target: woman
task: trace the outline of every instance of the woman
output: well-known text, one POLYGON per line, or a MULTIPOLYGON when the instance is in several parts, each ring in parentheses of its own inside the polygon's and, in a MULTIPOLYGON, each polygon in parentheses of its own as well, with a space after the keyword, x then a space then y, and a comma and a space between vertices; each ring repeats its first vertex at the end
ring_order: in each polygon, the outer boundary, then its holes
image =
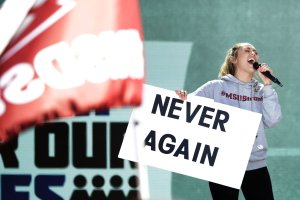
MULTIPOLYGON (((219 75, 220 79, 207 82, 191 94, 195 95, 210 98, 217 102, 248 110, 262 114, 262 118, 252 150, 251 154, 241 187, 244 197, 248 200, 269 200, 274 199, 271 182, 266 161, 268 147, 265 134, 264 129, 272 127, 281 120, 281 109, 276 91, 272 88, 271 81, 260 72, 268 71, 273 72, 264 62, 257 71, 262 83, 254 79, 255 71, 252 64, 259 61, 259 56, 254 46, 248 43, 238 43, 229 49, 220 70, 219 75)), ((239 194, 239 190, 214 183, 208 182, 213 199, 231 200, 238 199, 239 194)), ((182 90, 176 90, 177 95, 184 100, 187 98, 187 92, 182 90)))

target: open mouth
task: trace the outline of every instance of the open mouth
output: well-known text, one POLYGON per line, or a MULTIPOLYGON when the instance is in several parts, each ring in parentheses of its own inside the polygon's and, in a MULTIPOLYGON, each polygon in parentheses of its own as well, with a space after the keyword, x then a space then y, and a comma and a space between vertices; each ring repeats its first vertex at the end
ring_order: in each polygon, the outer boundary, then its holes
POLYGON ((256 62, 254 58, 250 58, 249 60, 248 58, 248 63, 253 64, 256 62))

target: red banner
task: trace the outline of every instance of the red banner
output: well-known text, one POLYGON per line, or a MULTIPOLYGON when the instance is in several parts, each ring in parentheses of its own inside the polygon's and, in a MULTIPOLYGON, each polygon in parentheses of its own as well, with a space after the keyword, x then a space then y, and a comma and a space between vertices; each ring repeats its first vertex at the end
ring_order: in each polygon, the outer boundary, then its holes
POLYGON ((0 141, 4 142, 29 126, 54 118, 72 116, 95 109, 106 109, 111 107, 128 106, 135 106, 141 104, 142 90, 144 78, 144 60, 142 27, 138 0, 49 0, 47 1, 40 1, 32 8, 19 31, 0 58, 0 141))

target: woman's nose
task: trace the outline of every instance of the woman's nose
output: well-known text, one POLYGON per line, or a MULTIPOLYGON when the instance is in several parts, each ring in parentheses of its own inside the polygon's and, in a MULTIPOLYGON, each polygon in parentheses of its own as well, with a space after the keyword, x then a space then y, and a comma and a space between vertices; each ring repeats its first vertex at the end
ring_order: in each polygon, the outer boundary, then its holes
POLYGON ((255 51, 251 51, 250 53, 252 53, 250 54, 256 56, 257 55, 255 51))

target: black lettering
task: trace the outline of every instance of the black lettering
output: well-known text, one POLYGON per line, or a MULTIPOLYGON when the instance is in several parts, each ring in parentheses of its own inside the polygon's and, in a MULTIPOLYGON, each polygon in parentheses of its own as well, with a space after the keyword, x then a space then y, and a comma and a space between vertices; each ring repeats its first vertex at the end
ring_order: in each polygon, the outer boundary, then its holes
POLYGON ((67 123, 63 122, 57 122, 53 123, 45 123, 41 125, 35 126, 35 165, 39 168, 60 168, 67 167, 69 162, 69 128, 67 123), (49 148, 49 134, 53 134, 55 139, 54 150, 55 155, 50 157, 49 148))
POLYGON ((35 179, 35 192, 37 197, 41 199, 64 200, 63 199, 63 198, 55 193, 49 188, 52 187, 63 186, 65 181, 65 176, 63 175, 38 175, 35 179))
POLYGON ((169 100, 170 102, 170 97, 166 97, 165 101, 163 102, 162 103, 162 99, 161 95, 157 94, 156 95, 153 106, 151 113, 154 114, 156 114, 158 106, 159 106, 160 114, 163 116, 165 116, 168 106, 169 100))
POLYGON ((213 108, 209 108, 211 107, 204 106, 203 109, 200 119, 198 124, 205 127, 209 128, 210 124, 208 124, 204 122, 205 118, 207 118, 212 119, 213 117, 212 115, 208 115, 207 113, 208 111, 213 112, 216 110, 213 108))
POLYGON ((22 175, 8 175, 5 174, 0 176, 1 185, 0 183, 1 191, 1 200, 26 200, 30 199, 29 196, 29 192, 26 192, 26 190, 22 191, 19 191, 15 188, 19 188, 17 187, 20 186, 24 188, 30 185, 31 181, 31 175, 26 174, 22 175))
POLYGON ((183 139, 183 140, 179 146, 174 154, 175 157, 178 157, 179 154, 181 154, 185 157, 183 158, 188 160, 189 158, 189 146, 188 141, 187 139, 183 139))
POLYGON ((200 162, 201 164, 205 164, 204 163, 207 157, 208 159, 208 161, 210 166, 214 166, 214 165, 217 155, 219 148, 217 147, 214 148, 213 154, 211 154, 210 146, 209 145, 205 145, 202 156, 200 162))
POLYGON ((174 110, 178 110, 179 110, 179 111, 183 108, 176 106, 176 103, 178 103, 182 104, 184 102, 183 100, 174 98, 171 103, 168 114, 168 117, 176 119, 179 119, 179 116, 178 115, 174 115, 174 110))
POLYGON ((118 158, 118 155, 121 147, 128 123, 116 122, 114 122, 110 124, 110 168, 115 169, 123 169, 124 167, 124 162, 129 162, 131 168, 136 168, 138 163, 130 161, 126 161, 123 159, 118 158))
POLYGON ((159 142, 159 143, 158 147, 161 152, 167 154, 168 154, 172 153, 175 147, 175 145, 174 144, 166 143, 166 147, 168 147, 168 149, 164 149, 164 143, 167 138, 171 139, 171 142, 175 143, 176 142, 176 138, 172 135, 170 134, 166 134, 162 136, 159 142))
POLYGON ((191 114, 191 103, 187 101, 186 103, 187 103, 186 119, 186 122, 190 123, 194 118, 199 111, 202 106, 201 105, 197 105, 197 106, 191 114))
POLYGON ((12 139, 5 143, 0 144, 0 152, 2 159, 4 168, 18 168, 19 166, 19 162, 16 155, 15 151, 17 150, 18 144, 18 137, 16 137, 12 139))
POLYGON ((229 119, 229 115, 228 112, 221 110, 217 110, 216 116, 214 122, 213 127, 211 128, 216 129, 217 129, 218 125, 219 125, 219 126, 221 130, 221 131, 226 132, 225 129, 224 123, 225 125, 226 121, 227 123, 229 119), (221 116, 223 116, 222 118, 221 120, 221 116))
POLYGON ((73 136, 73 163, 74 167, 81 168, 106 168, 107 166, 106 157, 107 159, 106 152, 106 123, 93 123, 92 140, 92 145, 87 145, 87 124, 84 122, 76 122, 72 124, 73 136), (87 150, 88 146, 92 148, 92 156, 88 157, 87 154, 87 150))
POLYGON ((193 157, 192 161, 196 162, 198 158, 199 152, 201 147, 201 143, 198 143, 197 141, 197 143, 193 157))
POLYGON ((145 139, 144 144, 145 142, 145 146, 148 145, 146 146, 150 146, 152 151, 156 151, 156 145, 155 147, 156 141, 156 134, 155 136, 156 132, 155 131, 151 130, 145 139))

